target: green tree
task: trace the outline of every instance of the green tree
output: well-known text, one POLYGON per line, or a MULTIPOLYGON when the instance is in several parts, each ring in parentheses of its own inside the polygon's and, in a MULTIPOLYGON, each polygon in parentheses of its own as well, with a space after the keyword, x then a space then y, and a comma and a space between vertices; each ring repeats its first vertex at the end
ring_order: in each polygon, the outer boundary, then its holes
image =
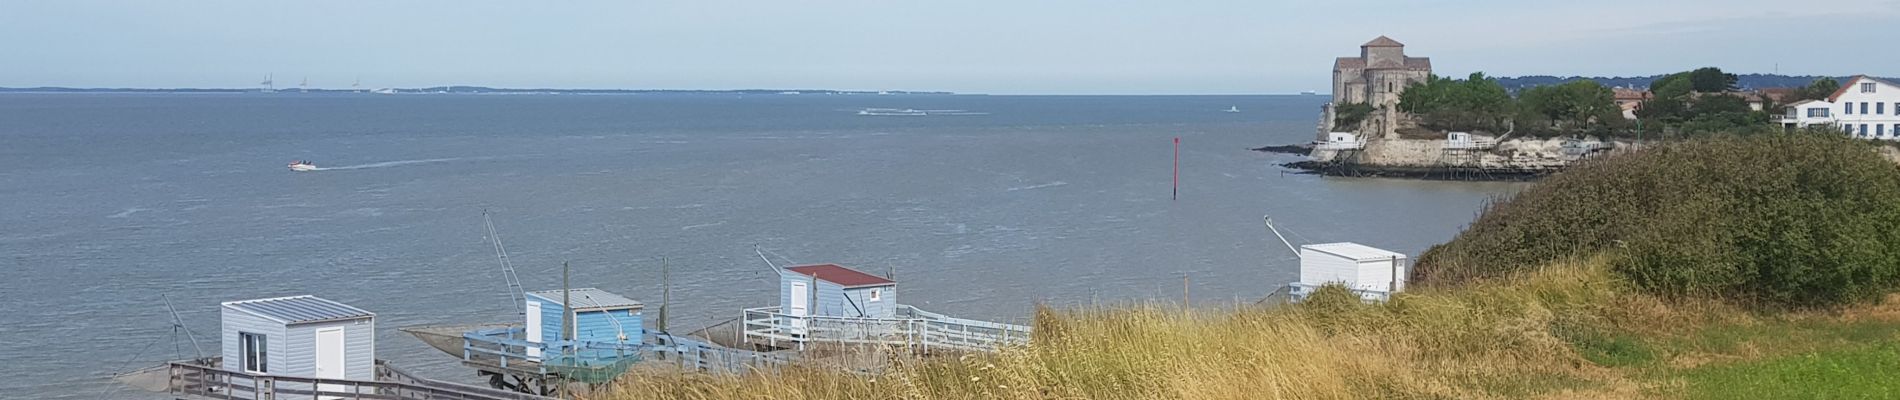
POLYGON ((1823 100, 1830 96, 1841 87, 1841 84, 1832 78, 1822 77, 1815 80, 1809 85, 1805 87, 1797 89, 1794 94, 1795 98, 1789 100, 1790 102, 1804 100, 1823 100))
POLYGON ((1505 125, 1513 107, 1513 100, 1508 92, 1497 80, 1490 78, 1480 72, 1471 74, 1463 81, 1433 75, 1425 82, 1411 85, 1400 96, 1399 110, 1417 116, 1426 127, 1445 130, 1496 130, 1505 125))
POLYGON ((1716 67, 1703 67, 1688 73, 1687 78, 1696 92, 1711 93, 1724 92, 1736 90, 1738 79, 1736 75, 1727 73, 1716 67))
POLYGON ((1518 113, 1520 126, 1530 128, 1530 132, 1548 135, 1579 133, 1606 134, 1605 129, 1622 121, 1621 109, 1615 105, 1613 91, 1609 88, 1590 80, 1580 80, 1553 86, 1540 86, 1525 90, 1519 95, 1518 113))

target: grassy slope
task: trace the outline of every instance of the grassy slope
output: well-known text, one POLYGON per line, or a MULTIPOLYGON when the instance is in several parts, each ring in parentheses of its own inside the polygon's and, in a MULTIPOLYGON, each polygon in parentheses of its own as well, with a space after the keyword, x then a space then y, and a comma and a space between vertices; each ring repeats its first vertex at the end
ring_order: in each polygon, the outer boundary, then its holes
POLYGON ((1900 297, 1878 305, 1823 312, 1760 315, 1713 303, 1669 303, 1639 294, 1612 278, 1601 261, 1555 266, 1523 278, 1459 289, 1412 293, 1386 305, 1363 305, 1352 301, 1320 299, 1289 309, 1189 310, 1159 306, 1042 313, 1034 347, 996 354, 915 362, 873 379, 811 369, 737 378, 658 373, 628 376, 610 399, 853 399, 1080 398, 1092 399, 1427 398, 1726 398, 1788 395, 1857 398, 1896 390, 1886 378, 1900 361, 1900 297))

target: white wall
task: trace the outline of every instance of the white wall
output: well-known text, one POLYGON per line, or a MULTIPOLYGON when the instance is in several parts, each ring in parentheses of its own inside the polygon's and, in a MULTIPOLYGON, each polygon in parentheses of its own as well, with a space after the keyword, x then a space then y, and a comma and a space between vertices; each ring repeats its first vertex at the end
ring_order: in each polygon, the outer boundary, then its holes
MULTIPOLYGON (((1385 291, 1391 289, 1394 278, 1394 260, 1378 260, 1362 261, 1357 263, 1358 271, 1358 282, 1354 289, 1385 291)), ((1404 285, 1403 278, 1406 266, 1406 259, 1400 258, 1396 260, 1399 276, 1398 288, 1403 289, 1404 285)))
POLYGON ((1300 283, 1317 286, 1329 283, 1342 283, 1355 288, 1359 279, 1356 262, 1348 258, 1323 252, 1307 249, 1301 249, 1300 283))

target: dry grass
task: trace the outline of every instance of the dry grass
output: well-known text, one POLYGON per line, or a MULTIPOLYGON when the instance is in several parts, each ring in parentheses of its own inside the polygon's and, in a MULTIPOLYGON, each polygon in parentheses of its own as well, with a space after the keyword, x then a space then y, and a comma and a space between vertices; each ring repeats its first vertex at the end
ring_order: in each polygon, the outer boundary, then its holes
POLYGON ((1900 321, 1894 305, 1807 315, 1763 316, 1716 303, 1671 303, 1631 293, 1596 261, 1550 267, 1526 277, 1460 289, 1409 293, 1387 304, 1367 305, 1349 299, 1317 297, 1297 306, 1272 309, 1184 310, 1159 304, 1069 311, 1039 310, 1034 345, 993 354, 903 362, 883 375, 868 377, 818 370, 794 370, 738 377, 648 372, 625 377, 608 399, 1098 399, 1623 398, 1669 396, 1688 386, 1668 371, 1769 356, 1786 351, 1762 348, 1776 343, 1749 334, 1784 335, 1793 332, 1760 327, 1797 326, 1804 320, 1840 322, 1872 318, 1889 325, 1900 321), (1710 331, 1735 328, 1736 338, 1713 341, 1700 339, 1710 331))

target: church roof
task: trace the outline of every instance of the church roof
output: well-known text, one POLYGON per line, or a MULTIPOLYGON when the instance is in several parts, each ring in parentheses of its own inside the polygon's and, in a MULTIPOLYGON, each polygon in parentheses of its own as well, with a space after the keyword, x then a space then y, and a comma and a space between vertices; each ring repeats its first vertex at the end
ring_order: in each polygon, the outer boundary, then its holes
POLYGON ((1379 36, 1379 37, 1362 45, 1362 47, 1404 47, 1404 44, 1401 43, 1386 36, 1379 36))
POLYGON ((1335 69, 1401 69, 1430 70, 1432 65, 1429 57, 1406 57, 1405 61, 1402 65, 1398 63, 1390 61, 1368 66, 1366 60, 1359 57, 1341 57, 1336 59, 1335 69))

